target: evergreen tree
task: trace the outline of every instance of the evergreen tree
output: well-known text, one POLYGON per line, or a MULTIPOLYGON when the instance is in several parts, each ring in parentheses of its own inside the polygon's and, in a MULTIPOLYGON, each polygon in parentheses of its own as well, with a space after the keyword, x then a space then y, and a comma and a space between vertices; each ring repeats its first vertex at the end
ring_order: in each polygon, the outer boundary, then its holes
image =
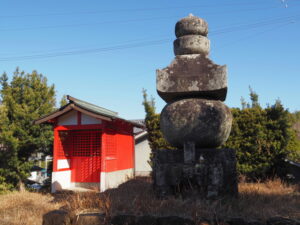
POLYGON ((252 178, 264 178, 276 175, 281 176, 285 176, 285 165, 284 160, 287 158, 294 158, 300 150, 295 141, 295 133, 291 128, 291 124, 289 120, 289 113, 282 105, 280 101, 276 101, 275 105, 269 106, 265 109, 261 108, 258 102, 258 95, 250 89, 250 97, 252 101, 252 108, 237 109, 239 108, 232 109, 233 117, 234 118, 232 127, 231 134, 224 147, 236 149, 237 153, 237 166, 240 173, 252 178))
POLYGON ((155 102, 153 98, 150 101, 148 100, 146 90, 143 89, 143 104, 146 114, 145 119, 145 123, 148 134, 148 139, 150 147, 152 152, 150 158, 150 165, 152 165, 153 154, 154 154, 156 150, 161 149, 174 149, 164 138, 160 130, 160 114, 155 113, 155 102))
POLYGON ((1 87, 0 91, 2 100, 2 106, 0 109, 0 142, 5 148, 0 154, 0 182, 2 181, 15 186, 27 176, 30 166, 28 159, 33 153, 40 152, 48 153, 50 152, 53 139, 53 135, 51 126, 46 126, 34 125, 33 121, 38 118, 53 111, 55 104, 55 96, 54 85, 48 87, 46 77, 34 71, 30 74, 26 74, 17 68, 12 78, 11 82, 8 82, 8 78, 5 73, 0 77, 1 87))
POLYGON ((293 129, 296 131, 297 135, 297 140, 300 141, 300 111, 296 111, 296 112, 290 114, 290 120, 292 124, 293 129))
POLYGON ((61 100, 60 103, 60 107, 64 106, 64 105, 68 104, 67 96, 65 95, 63 95, 61 100))
POLYGON ((259 107, 260 107, 258 100, 258 95, 257 93, 253 91, 253 90, 249 85, 250 97, 252 104, 252 108, 259 107))

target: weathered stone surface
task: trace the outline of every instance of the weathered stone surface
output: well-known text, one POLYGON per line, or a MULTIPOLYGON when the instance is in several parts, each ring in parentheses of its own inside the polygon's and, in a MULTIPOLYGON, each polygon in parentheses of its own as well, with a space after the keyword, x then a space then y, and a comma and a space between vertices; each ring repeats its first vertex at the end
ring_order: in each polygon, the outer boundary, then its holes
POLYGON ((53 210, 55 211, 51 211, 44 215, 43 216, 43 225, 71 225, 71 219, 69 213, 63 210, 53 210))
MULTIPOLYGON (((214 223, 209 221, 210 220, 205 219, 201 219, 196 223, 199 225, 214 225, 214 223)), ((219 225, 224 225, 222 223, 219 225)), ((227 223, 226 225, 228 225, 227 223)))
POLYGON ((236 165, 236 159, 235 150, 231 149, 198 149, 196 153, 196 158, 197 160, 195 164, 195 179, 197 184, 202 192, 206 198, 218 198, 227 195, 236 197, 238 194, 238 185, 236 165))
POLYGON ((157 91, 161 98, 168 102, 185 98, 204 98, 224 101, 227 93, 227 67, 214 64, 210 59, 203 55, 195 55, 188 55, 176 56, 176 57, 169 66, 161 70, 157 70, 156 83, 157 91))
POLYGON ((155 154, 155 159, 161 163, 179 163, 183 162, 183 156, 184 158, 183 151, 181 150, 158 150, 159 152, 159 154, 155 154))
POLYGON ((153 216, 147 215, 143 216, 141 216, 137 218, 136 225, 156 225, 157 223, 157 218, 153 216))
POLYGON ((157 218, 157 225, 195 225, 194 221, 193 221, 189 219, 184 218, 175 216, 171 216, 167 217, 163 217, 157 218))
POLYGON ((245 219, 241 218, 232 218, 227 221, 229 224, 230 225, 248 225, 247 221, 245 219))
POLYGON ((183 165, 182 163, 178 163, 172 164, 167 163, 165 164, 158 164, 155 172, 156 174, 156 182, 155 180, 156 185, 161 186, 174 186, 178 185, 181 181, 183 176, 183 165))
POLYGON ((220 101, 199 99, 193 98, 195 99, 183 99, 166 105, 162 111, 160 118, 160 125, 162 133, 168 142, 174 146, 178 147, 182 147, 184 142, 194 142, 196 147, 201 148, 213 148, 222 145, 227 139, 230 133, 232 120, 232 116, 229 108, 220 101))
POLYGON ((248 225, 265 225, 262 221, 254 220, 250 220, 249 222, 248 220, 248 225))
POLYGON ((105 225, 106 223, 105 218, 105 214, 95 213, 83 213, 85 214, 81 214, 77 215, 75 219, 74 220, 73 225, 105 225))
POLYGON ((135 225, 136 223, 136 217, 133 215, 117 215, 113 217, 112 218, 110 222, 112 225, 135 225))
POLYGON ((183 36, 176 39, 173 44, 174 48, 174 54, 177 55, 196 54, 201 54, 208 55, 210 50, 210 43, 209 39, 204 36, 198 35, 185 35, 187 36, 183 36))
POLYGON ((189 16, 182 19, 177 22, 175 26, 175 34, 177 38, 186 35, 201 35, 206 36, 208 33, 208 25, 206 21, 198 17, 191 15, 189 15, 189 16))
POLYGON ((174 194, 179 190, 177 189, 189 179, 189 185, 193 185, 193 189, 198 191, 198 195, 210 199, 218 198, 226 195, 233 196, 237 196, 238 193, 235 150, 229 149, 196 149, 195 159, 193 164, 186 164, 184 161, 184 149, 179 149, 177 150, 157 150, 154 156, 154 166, 153 175, 156 193, 161 197, 163 197, 174 194), (178 159, 171 162, 167 161, 166 156, 178 159))
POLYGON ((267 220, 267 225, 300 225, 300 221, 290 219, 286 218, 278 217, 274 217, 267 220))
POLYGON ((177 38, 174 42, 174 52, 176 57, 169 66, 161 70, 157 70, 157 78, 156 82, 158 95, 168 103, 161 112, 160 119, 160 128, 166 140, 172 145, 180 149, 166 152, 162 150, 155 150, 153 174, 155 192, 161 197, 172 194, 187 197, 196 194, 209 199, 219 198, 225 195, 234 196, 238 195, 235 150, 214 149, 224 143, 230 134, 232 119, 231 110, 220 101, 226 100, 227 88, 227 73, 226 66, 216 65, 208 58, 210 43, 206 36, 208 32, 208 25, 203 19, 191 15, 182 19, 176 24, 175 31, 177 38))

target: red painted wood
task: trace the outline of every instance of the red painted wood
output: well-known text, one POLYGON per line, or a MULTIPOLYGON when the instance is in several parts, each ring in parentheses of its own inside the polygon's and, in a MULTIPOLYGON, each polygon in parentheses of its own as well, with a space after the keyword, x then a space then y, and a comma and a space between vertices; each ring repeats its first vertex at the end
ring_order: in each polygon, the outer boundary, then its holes
POLYGON ((82 121, 81 117, 82 118, 81 116, 81 112, 77 111, 77 125, 81 126, 79 125, 81 125, 81 119, 82 121))
POLYGON ((94 129, 102 129, 102 124, 90 124, 86 125, 59 125, 54 128, 57 130, 77 130, 94 129))
POLYGON ((133 130, 133 126, 120 120, 116 120, 108 124, 107 121, 104 128, 105 137, 104 138, 105 144, 103 149, 105 160, 104 165, 106 166, 102 170, 106 172, 110 172, 114 171, 119 170, 129 169, 134 167, 134 163, 133 158, 134 153, 133 130))
MULTIPOLYGON (((110 172, 120 170, 129 169, 134 167, 134 148, 133 125, 117 119, 112 121, 103 121, 102 124, 82 125, 56 125, 54 128, 54 149, 53 154, 54 158, 53 163, 53 171, 57 171, 57 159, 70 159, 71 165, 71 182, 100 182, 100 172, 110 172)), ((78 113, 78 124, 81 124, 81 117, 78 113)), ((69 169, 61 169, 60 171, 69 169)))
POLYGON ((101 162, 101 157, 99 156, 93 156, 89 157, 72 157, 71 166, 72 173, 71 174, 71 182, 100 182, 101 162))
POLYGON ((53 146, 53 171, 56 172, 57 170, 57 145, 59 140, 58 135, 58 131, 54 129, 54 133, 53 131, 54 135, 53 146))

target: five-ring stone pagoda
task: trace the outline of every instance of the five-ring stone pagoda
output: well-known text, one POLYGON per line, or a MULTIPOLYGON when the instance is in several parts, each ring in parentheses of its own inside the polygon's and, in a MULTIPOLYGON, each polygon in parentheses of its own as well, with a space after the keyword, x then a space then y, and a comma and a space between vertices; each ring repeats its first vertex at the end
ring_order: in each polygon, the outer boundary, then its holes
POLYGON ((218 198, 226 195, 236 196, 238 191, 237 186, 236 159, 234 150, 218 148, 226 141, 230 133, 232 121, 231 110, 222 102, 226 99, 227 89, 227 67, 215 64, 209 58, 210 42, 207 37, 208 31, 208 25, 206 21, 191 14, 176 23, 175 32, 177 38, 174 42, 174 48, 175 58, 168 67, 157 71, 156 85, 158 94, 167 104, 161 112, 160 123, 160 128, 166 140, 178 150, 157 150, 155 154, 153 171, 154 187, 158 195, 162 197, 167 195, 196 192, 201 196, 207 198, 218 198))

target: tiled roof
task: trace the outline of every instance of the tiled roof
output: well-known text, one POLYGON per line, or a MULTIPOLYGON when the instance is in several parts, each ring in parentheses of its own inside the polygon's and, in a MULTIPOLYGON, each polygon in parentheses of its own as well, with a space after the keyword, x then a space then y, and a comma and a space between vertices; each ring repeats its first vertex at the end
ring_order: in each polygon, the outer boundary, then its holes
POLYGON ((62 115, 71 110, 76 110, 89 115, 96 118, 110 121, 115 119, 119 119, 132 124, 136 127, 144 128, 144 124, 138 122, 126 120, 122 118, 118 117, 118 113, 90 103, 80 100, 68 95, 67 98, 70 102, 66 105, 48 115, 46 115, 34 121, 35 124, 48 123, 53 119, 57 117, 62 115))
POLYGON ((73 103, 77 106, 84 109, 94 113, 99 114, 105 116, 107 116, 111 118, 116 118, 118 117, 118 113, 93 104, 86 102, 82 100, 77 99, 68 95, 67 98, 68 99, 70 103, 73 103))

